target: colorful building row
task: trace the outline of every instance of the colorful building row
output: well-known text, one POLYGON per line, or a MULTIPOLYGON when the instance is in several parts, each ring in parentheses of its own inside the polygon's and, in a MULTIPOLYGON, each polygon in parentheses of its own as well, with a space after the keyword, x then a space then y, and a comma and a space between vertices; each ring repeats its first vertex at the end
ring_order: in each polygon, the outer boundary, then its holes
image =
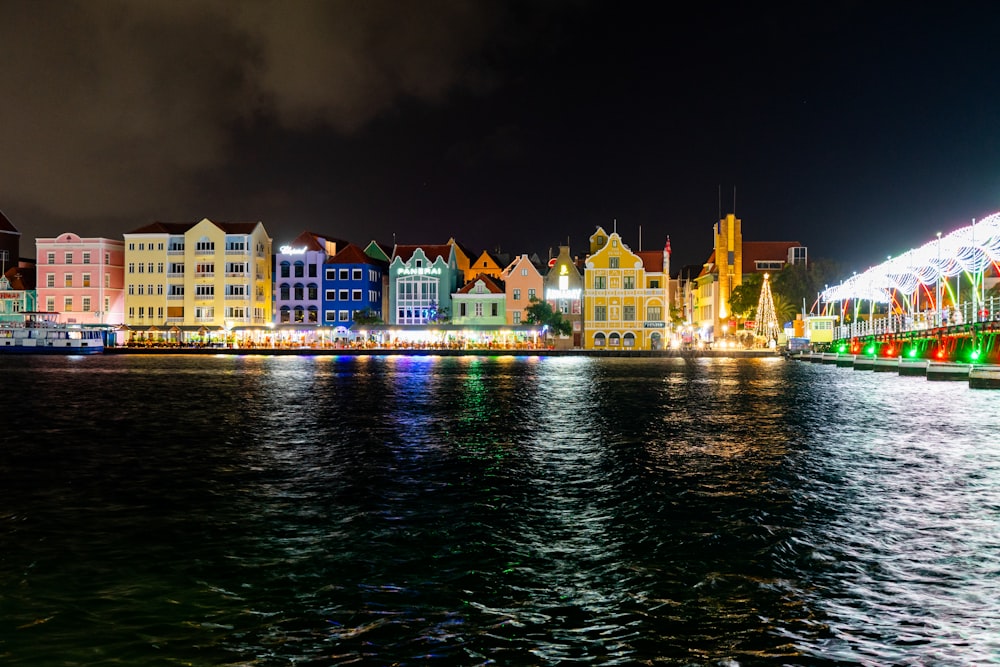
MULTIPOLYGON (((632 250, 616 230, 609 233, 599 226, 589 238, 589 253, 581 259, 564 246, 545 263, 524 254, 505 260, 488 252, 472 253, 453 238, 441 245, 395 245, 389 251, 373 240, 363 247, 329 235, 307 232, 276 248, 261 222, 151 223, 124 234, 122 239, 83 238, 71 233, 36 240, 35 265, 6 269, 8 281, 0 286, 0 312, 33 309, 60 313, 64 322, 86 326, 115 326, 125 339, 182 342, 227 340, 257 344, 331 342, 394 342, 418 344, 536 344, 540 331, 528 323, 528 308, 535 299, 545 300, 571 324, 571 334, 556 338, 559 346, 592 349, 662 349, 680 323, 701 327, 706 337, 726 318, 727 296, 741 281, 745 264, 753 261, 753 270, 778 270, 784 262, 805 261, 805 248, 796 244, 743 243, 740 220, 731 215, 716 223, 714 252, 698 273, 671 279, 669 237, 660 250, 632 250), (35 294, 31 302, 24 294, 33 278, 35 294), (768 257, 784 248, 785 257, 768 257)), ((0 243, 13 228, 5 217, 0 222, 0 243)))

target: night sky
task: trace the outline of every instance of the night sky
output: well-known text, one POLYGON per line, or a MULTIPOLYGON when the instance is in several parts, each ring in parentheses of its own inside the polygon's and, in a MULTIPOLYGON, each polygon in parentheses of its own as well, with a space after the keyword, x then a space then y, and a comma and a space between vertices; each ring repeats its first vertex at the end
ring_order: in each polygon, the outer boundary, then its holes
POLYGON ((674 268, 708 258, 713 222, 736 207, 747 240, 801 241, 811 252, 857 271, 1000 209, 1000 10, 993 3, 831 2, 776 3, 527 1, 517 2, 422 0, 274 1, 0 0, 0 208, 22 233, 22 255, 33 254, 33 238, 66 232, 115 237, 152 221, 261 220, 279 246, 306 229, 361 243, 442 243, 453 235, 468 248, 545 254, 568 241, 578 254, 597 225, 617 229, 634 250, 658 248, 671 236, 674 268))

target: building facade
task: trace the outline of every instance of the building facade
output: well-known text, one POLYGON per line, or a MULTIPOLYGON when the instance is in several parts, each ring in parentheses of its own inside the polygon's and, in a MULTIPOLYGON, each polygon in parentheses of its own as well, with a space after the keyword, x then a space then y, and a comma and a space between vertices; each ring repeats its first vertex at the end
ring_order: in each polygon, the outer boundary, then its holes
POLYGON ((514 259, 503 271, 501 275, 505 288, 505 300, 506 320, 507 324, 518 325, 527 322, 527 309, 531 304, 531 298, 543 299, 544 278, 536 266, 532 263, 527 255, 523 254, 514 259))
POLYGON ((344 241, 310 232, 303 232, 290 243, 281 245, 275 256, 275 311, 277 324, 298 324, 316 327, 321 326, 324 310, 323 283, 324 267, 329 258, 335 255, 345 245, 344 241))
POLYGON ((403 325, 424 325, 450 318, 453 313, 451 296, 464 281, 464 276, 457 264, 454 243, 442 245, 396 245, 393 251, 393 257, 389 267, 389 323, 403 325))
POLYGON ((584 278, 578 268, 576 260, 571 256, 569 246, 560 246, 558 255, 550 261, 550 267, 544 279, 544 297, 553 309, 561 313, 572 325, 571 341, 567 342, 574 348, 582 347, 584 332, 583 302, 584 286, 584 278))
POLYGON ((124 243, 119 240, 104 238, 84 238, 72 233, 65 233, 53 238, 37 238, 36 246, 37 301, 42 311, 60 313, 61 322, 73 324, 121 324, 125 321, 124 254, 124 243))
POLYGON ((196 223, 153 223, 125 234, 125 323, 134 332, 144 332, 181 341, 224 331, 227 338, 234 330, 266 326, 273 322, 272 242, 261 222, 216 222, 204 219, 196 223))
POLYGON ((323 271, 323 326, 350 327, 357 317, 360 313, 369 318, 382 318, 384 311, 384 278, 388 268, 387 262, 371 257, 360 248, 352 244, 347 244, 334 256, 328 259, 323 271))
POLYGON ((461 287, 452 297, 452 304, 453 310, 452 323, 458 325, 489 326, 501 326, 507 323, 505 310, 506 302, 506 296, 502 283, 488 275, 481 274, 461 287))
POLYGON ((584 308, 584 349, 630 349, 651 350, 664 349, 669 333, 669 253, 666 245, 661 253, 661 261, 654 264, 629 248, 615 231, 608 235, 600 226, 590 239, 591 253, 586 260, 584 276, 585 281, 584 308))

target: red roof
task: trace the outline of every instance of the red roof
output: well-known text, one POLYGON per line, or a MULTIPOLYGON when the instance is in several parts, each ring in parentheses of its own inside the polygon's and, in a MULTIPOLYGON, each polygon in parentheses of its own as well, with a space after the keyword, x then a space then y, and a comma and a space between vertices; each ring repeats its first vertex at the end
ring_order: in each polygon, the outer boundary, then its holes
POLYGON ((327 261, 331 264, 366 264, 385 268, 385 263, 380 261, 365 254, 363 250, 354 244, 349 243, 334 256, 327 261))
MULTIPOLYGON (((129 234, 146 234, 159 233, 177 235, 183 234, 202 221, 196 222, 154 222, 126 233, 129 234)), ((209 220, 215 225, 225 232, 232 234, 251 234, 259 222, 218 222, 209 220)))
POLYGON ((451 245, 447 244, 441 244, 439 245, 395 245, 393 252, 393 258, 399 257, 403 262, 408 262, 417 249, 422 250, 425 255, 429 260, 434 261, 439 257, 443 258, 446 263, 451 255, 451 245))
POLYGON ((642 261, 645 272, 662 273, 664 269, 663 250, 657 250, 655 251, 637 251, 635 254, 639 256, 642 261))
POLYGON ((458 290, 458 293, 467 294, 473 289, 478 281, 482 281, 490 293, 496 294, 504 294, 506 290, 501 286, 502 282, 497 280, 486 274, 478 274, 476 277, 466 283, 463 287, 458 290))

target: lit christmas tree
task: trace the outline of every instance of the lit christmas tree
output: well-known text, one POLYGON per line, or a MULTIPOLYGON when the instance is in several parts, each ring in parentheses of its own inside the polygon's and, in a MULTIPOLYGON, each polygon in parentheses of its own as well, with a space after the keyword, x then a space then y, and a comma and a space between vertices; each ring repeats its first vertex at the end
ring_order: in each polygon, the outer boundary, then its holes
POLYGON ((777 340, 780 329, 775 310, 772 294, 769 283, 769 274, 765 273, 757 306, 757 331, 758 335, 765 337, 766 340, 777 340))

